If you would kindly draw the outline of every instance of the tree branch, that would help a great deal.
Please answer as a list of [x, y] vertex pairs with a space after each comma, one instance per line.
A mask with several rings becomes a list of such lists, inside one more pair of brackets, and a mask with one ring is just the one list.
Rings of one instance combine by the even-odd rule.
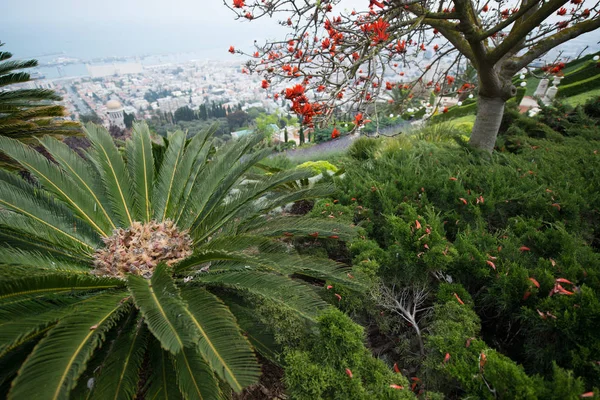
[[562, 6], [568, 2], [568, 0], [550, 0], [541, 7], [532, 15], [528, 18], [516, 29], [510, 32], [510, 33], [488, 56], [488, 62], [495, 64], [501, 59], [524, 39], [526, 38], [528, 34]]
[[557, 46], [580, 35], [594, 30], [600, 28], [600, 18], [597, 17], [591, 20], [580, 22], [573, 26], [556, 33], [546, 39], [531, 47], [527, 53], [516, 59], [514, 67], [515, 71], [520, 69], [526, 66], [534, 60], [547, 52]]

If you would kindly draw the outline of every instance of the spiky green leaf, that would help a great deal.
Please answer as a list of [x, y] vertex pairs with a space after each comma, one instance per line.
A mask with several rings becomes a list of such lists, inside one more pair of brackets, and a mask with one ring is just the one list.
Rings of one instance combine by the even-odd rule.
[[156, 338], [160, 341], [163, 348], [174, 354], [178, 353], [186, 346], [190, 347], [196, 344], [199, 338], [199, 333], [186, 310], [186, 306], [170, 274], [172, 270], [166, 264], [162, 263], [157, 266], [150, 281], [134, 274], [128, 276], [128, 285], [134, 297], [136, 305], [140, 308], [147, 326]]

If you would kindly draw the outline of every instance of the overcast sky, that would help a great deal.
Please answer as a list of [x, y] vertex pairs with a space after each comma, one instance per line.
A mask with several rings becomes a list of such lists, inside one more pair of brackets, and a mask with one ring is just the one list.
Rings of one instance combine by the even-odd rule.
[[[222, 0], [6, 0], [0, 0], [2, 4], [0, 11], [0, 41], [6, 42], [5, 50], [11, 51], [18, 57], [32, 56], [63, 51], [68, 55], [82, 57], [177, 52], [203, 52], [226, 55], [228, 45], [249, 49], [255, 39], [262, 41], [268, 38], [281, 38], [287, 31], [278, 25], [276, 20], [236, 21], [232, 12], [224, 6]], [[364, 9], [368, 4], [368, 0], [343, 0], [342, 4], [344, 8]], [[589, 43], [597, 42], [588, 33]]]

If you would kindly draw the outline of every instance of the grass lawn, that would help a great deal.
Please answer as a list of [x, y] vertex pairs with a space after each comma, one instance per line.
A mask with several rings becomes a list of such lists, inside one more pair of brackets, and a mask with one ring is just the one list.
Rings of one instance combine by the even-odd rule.
[[565, 103], [574, 106], [585, 103], [588, 99], [595, 97], [600, 96], [600, 88], [596, 89], [567, 98], [563, 100]]

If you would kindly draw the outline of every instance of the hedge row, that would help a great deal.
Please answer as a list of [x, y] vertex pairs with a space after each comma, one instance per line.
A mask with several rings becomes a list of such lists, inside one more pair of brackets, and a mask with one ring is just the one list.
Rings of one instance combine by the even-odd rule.
[[431, 117], [431, 121], [435, 123], [457, 118], [468, 115], [476, 113], [477, 108], [477, 104], [478, 103], [474, 102], [469, 104], [460, 106], [455, 106], [448, 109], [448, 112], [444, 113], [437, 114]]
[[595, 89], [600, 88], [600, 74], [587, 79], [583, 80], [567, 85], [561, 85], [558, 90], [557, 97], [569, 97]]
[[561, 82], [561, 85], [568, 85], [584, 80], [588, 79], [595, 76], [600, 75], [600, 68], [597, 67], [597, 62], [593, 61], [588, 61], [580, 68], [566, 75]]

